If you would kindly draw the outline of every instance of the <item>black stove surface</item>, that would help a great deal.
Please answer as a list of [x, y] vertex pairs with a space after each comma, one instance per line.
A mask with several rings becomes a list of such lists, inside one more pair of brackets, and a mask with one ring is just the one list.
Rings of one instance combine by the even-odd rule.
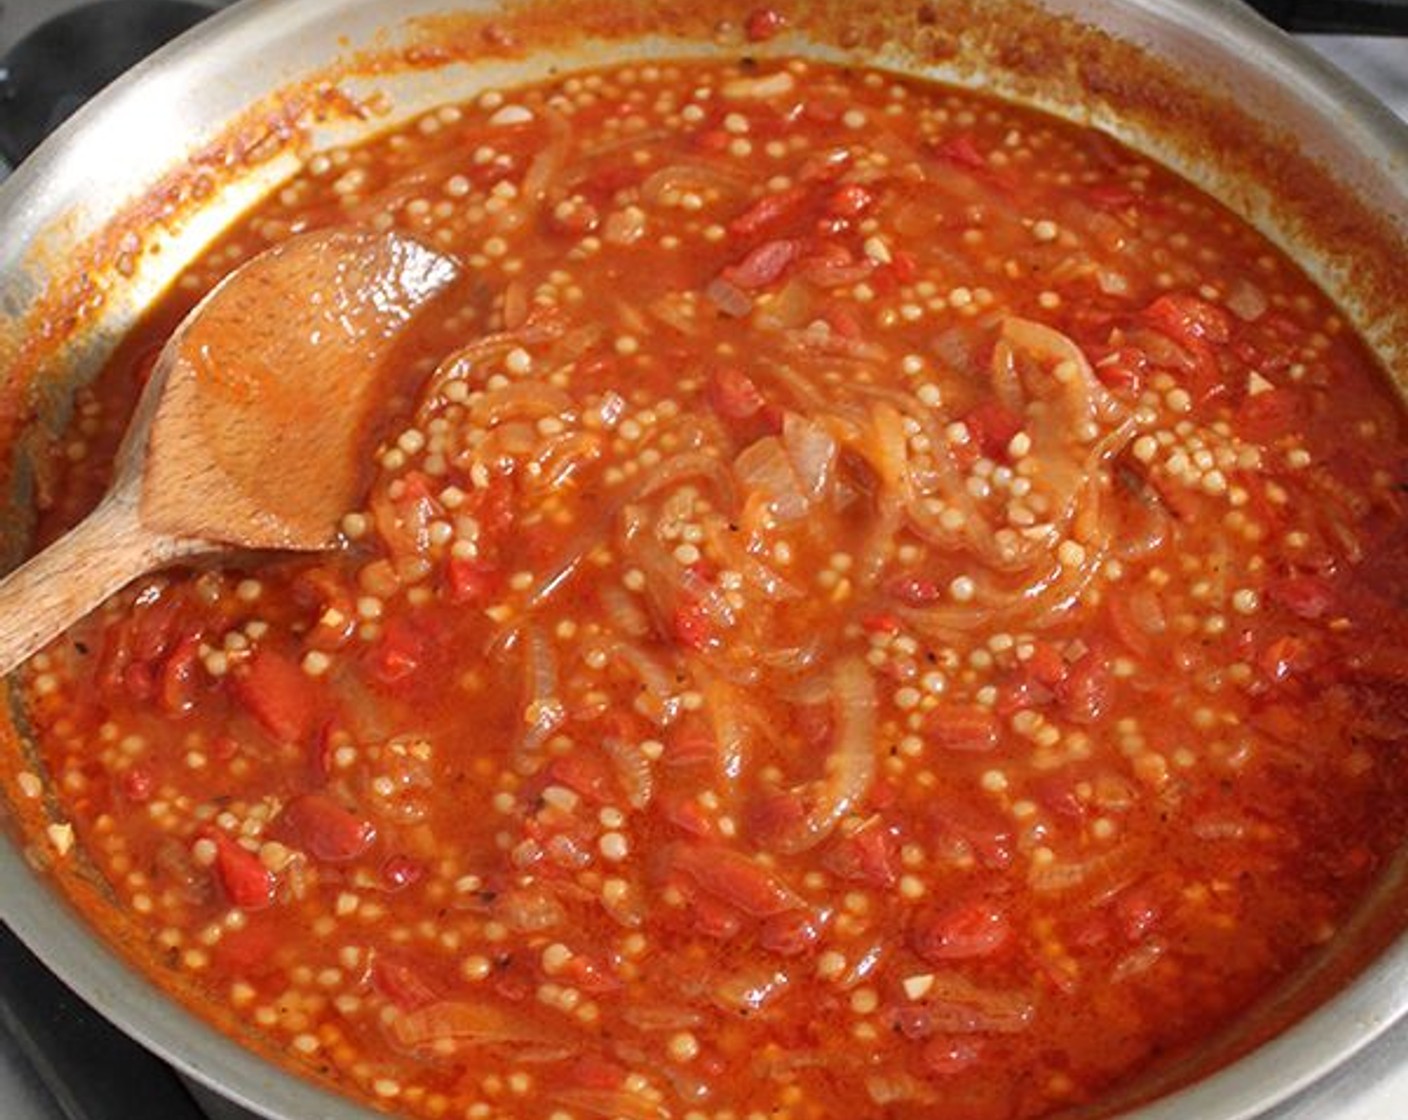
[[41, 964], [6, 926], [0, 923], [0, 1078], [8, 1078], [9, 1088], [0, 1096], [6, 1120], [205, 1120], [256, 1120], [251, 1114], [187, 1080], [94, 1012]]
[[0, 62], [0, 155], [12, 165], [17, 164], [65, 119], [95, 93], [160, 46], [210, 15], [211, 6], [186, 0], [99, 0], [54, 15], [19, 41]]

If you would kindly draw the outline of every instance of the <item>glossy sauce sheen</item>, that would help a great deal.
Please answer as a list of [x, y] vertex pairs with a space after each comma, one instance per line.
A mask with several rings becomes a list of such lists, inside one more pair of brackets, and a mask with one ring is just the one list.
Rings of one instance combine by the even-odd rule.
[[249, 1025], [290, 1063], [397, 1113], [430, 1117], [871, 1117], [1008, 1120], [1055, 1113], [1193, 1048], [1327, 941], [1405, 835], [1404, 451], [1399, 407], [1365, 349], [1292, 265], [1215, 203], [1105, 138], [981, 98], [872, 74], [772, 61], [756, 65], [684, 64], [593, 73], [436, 112], [364, 148], [323, 154], [201, 261], [80, 407], [54, 524], [91, 498], [136, 381], [177, 314], [238, 261], [295, 230], [329, 222], [398, 227], [459, 258], [468, 277], [426, 314], [405, 354], [425, 388], [396, 402], [366, 506], [347, 515], [339, 553], [158, 576], [131, 588], [34, 663], [30, 702], [62, 817], [38, 842], [60, 868], [87, 854], [124, 911], [102, 919], [157, 978], [220, 1023]]

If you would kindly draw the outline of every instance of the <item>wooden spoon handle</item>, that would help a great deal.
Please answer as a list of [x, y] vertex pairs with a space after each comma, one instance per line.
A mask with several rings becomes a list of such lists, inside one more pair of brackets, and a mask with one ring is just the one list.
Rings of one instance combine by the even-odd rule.
[[59, 540], [0, 581], [0, 674], [1, 678], [132, 579], [178, 558], [212, 548], [207, 542], [166, 536], [144, 527], [139, 519], [137, 503], [130, 490], [120, 489], [109, 494], [90, 515]]

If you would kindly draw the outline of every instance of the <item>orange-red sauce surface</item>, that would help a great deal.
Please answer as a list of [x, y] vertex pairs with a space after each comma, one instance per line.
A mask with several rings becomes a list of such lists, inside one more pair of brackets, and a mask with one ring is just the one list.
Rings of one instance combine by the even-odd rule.
[[774, 62], [641, 66], [574, 77], [437, 111], [364, 148], [321, 154], [200, 262], [79, 407], [56, 524], [93, 497], [138, 381], [175, 316], [238, 261], [300, 228], [332, 223], [399, 228], [458, 258], [468, 277], [412, 327], [423, 391], [397, 403], [365, 506], [346, 514], [343, 550], [317, 558], [247, 558], [141, 580], [35, 661], [28, 682], [45, 774], [60, 802], [55, 861], [89, 858], [119, 902], [114, 932], [154, 974], [217, 1019], [250, 1023], [292, 1064], [406, 1116], [534, 1120], [866, 1117], [1025, 1120], [1089, 1099], [1224, 1025], [1330, 938], [1405, 833], [1405, 466], [1400, 409], [1365, 349], [1296, 268], [1215, 203], [1104, 137], [987, 100], [876, 74]]

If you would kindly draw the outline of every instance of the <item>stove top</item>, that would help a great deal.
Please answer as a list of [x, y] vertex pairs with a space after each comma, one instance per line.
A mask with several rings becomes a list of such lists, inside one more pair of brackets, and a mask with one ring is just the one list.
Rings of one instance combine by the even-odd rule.
[[[259, 1120], [252, 1114], [183, 1076], [116, 1030], [69, 991], [0, 922], [0, 1120]], [[158, 45], [232, 0], [0, 0], [0, 175], [98, 88]], [[1253, 5], [1288, 28], [1307, 31], [1304, 40], [1408, 120], [1408, 0], [1362, 0], [1358, 3], [1328, 4], [1296, 0], [1254, 0]], [[1397, 1120], [1408, 1115], [1408, 1023], [1401, 1023], [1335, 1072], [1259, 1120]], [[1374, 34], [1325, 34], [1326, 29]]]

